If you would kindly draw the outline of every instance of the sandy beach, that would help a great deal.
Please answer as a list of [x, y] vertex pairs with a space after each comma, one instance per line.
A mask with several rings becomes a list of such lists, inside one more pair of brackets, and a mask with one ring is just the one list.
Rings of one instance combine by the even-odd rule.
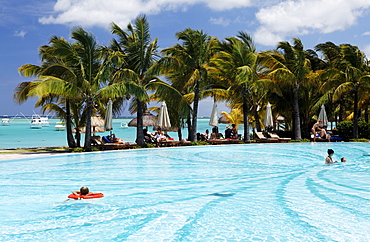
[[14, 149], [1, 149], [0, 152], [0, 161], [14, 160], [23, 159], [29, 159], [41, 157], [45, 157], [58, 155], [69, 154], [70, 152], [66, 150], [57, 150], [61, 148], [59, 147], [51, 147], [47, 148], [34, 148]]

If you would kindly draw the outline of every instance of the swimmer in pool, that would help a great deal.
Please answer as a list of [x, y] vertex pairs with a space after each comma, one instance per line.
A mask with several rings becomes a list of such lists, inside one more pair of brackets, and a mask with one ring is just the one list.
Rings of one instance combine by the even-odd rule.
[[78, 196], [80, 195], [84, 195], [95, 194], [90, 192], [89, 193], [89, 188], [87, 187], [82, 187], [81, 186], [80, 191], [74, 191], [72, 192], [73, 194]]
[[326, 157], [325, 164], [330, 164], [337, 163], [337, 161], [333, 161], [332, 157], [334, 154], [334, 150], [330, 149], [328, 149], [328, 157]]
[[346, 162], [346, 158], [342, 157], [341, 160], [341, 162]]

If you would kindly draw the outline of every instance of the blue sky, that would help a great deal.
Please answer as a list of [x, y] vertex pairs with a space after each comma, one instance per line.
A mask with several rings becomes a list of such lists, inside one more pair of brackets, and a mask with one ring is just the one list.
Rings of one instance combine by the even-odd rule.
[[[112, 0], [20, 0], [14, 1], [0, 0], [0, 63], [1, 68], [0, 83], [0, 115], [15, 115], [21, 112], [30, 116], [34, 110], [38, 112], [34, 107], [35, 100], [31, 100], [20, 106], [14, 102], [12, 98], [15, 86], [26, 79], [19, 76], [17, 68], [25, 64], [39, 64], [38, 47], [47, 44], [51, 36], [55, 35], [64, 37], [68, 39], [70, 31], [73, 27], [80, 26], [93, 33], [101, 45], [108, 45], [112, 36], [109, 32], [109, 25], [112, 21], [118, 24], [123, 28], [140, 14], [146, 14], [150, 24], [152, 38], [158, 37], [159, 47], [164, 48], [174, 45], [177, 41], [175, 37], [175, 33], [189, 27], [193, 29], [201, 29], [210, 35], [221, 39], [227, 37], [236, 35], [238, 31], [246, 31], [251, 35], [260, 51], [273, 49], [279, 41], [290, 41], [293, 37], [301, 39], [306, 49], [313, 48], [316, 44], [331, 41], [337, 44], [348, 43], [356, 45], [370, 57], [370, 1], [366, 0], [260, 0]], [[200, 116], [210, 116], [212, 100], [205, 100], [200, 103]], [[219, 111], [227, 110], [225, 106], [220, 103]], [[128, 115], [127, 109], [122, 115]]]

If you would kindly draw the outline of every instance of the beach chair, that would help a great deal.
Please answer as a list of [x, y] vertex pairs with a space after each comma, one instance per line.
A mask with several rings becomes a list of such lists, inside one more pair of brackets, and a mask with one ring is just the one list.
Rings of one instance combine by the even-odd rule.
[[280, 137], [275, 133], [268, 132], [268, 135], [273, 139], [278, 139], [280, 143], [281, 142], [287, 142], [291, 141], [291, 138], [282, 138]]
[[98, 136], [91, 136], [91, 144], [96, 146], [97, 145], [103, 145], [103, 142], [102, 137]]
[[138, 145], [136, 143], [124, 142], [117, 142], [113, 143], [108, 140], [104, 139], [104, 137], [98, 136], [92, 136], [91, 139], [91, 144], [95, 147], [99, 148], [101, 150], [114, 150], [119, 149], [132, 148], [136, 146]]
[[262, 133], [264, 132], [260, 132], [256, 131], [254, 132], [256, 137], [258, 138], [254, 139], [254, 141], [258, 142], [271, 143], [275, 143], [279, 142], [279, 139], [273, 138], [268, 138]]

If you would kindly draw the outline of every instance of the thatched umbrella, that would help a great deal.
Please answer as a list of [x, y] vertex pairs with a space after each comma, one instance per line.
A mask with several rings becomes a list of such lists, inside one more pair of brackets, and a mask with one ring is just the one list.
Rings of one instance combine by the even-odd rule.
[[[104, 125], [104, 119], [101, 118], [101, 116], [97, 115], [91, 117], [91, 131], [92, 133], [101, 132], [105, 132]], [[80, 127], [79, 130], [80, 133], [85, 133], [86, 131], [86, 127]], [[78, 128], [74, 128], [72, 131], [74, 133], [76, 133], [76, 129]]]
[[222, 117], [218, 119], [218, 123], [220, 123], [229, 124], [230, 122], [224, 114]]
[[[156, 124], [156, 117], [147, 110], [143, 113], [143, 127], [155, 126]], [[137, 127], [137, 116], [128, 123], [129, 128], [130, 127]]]

